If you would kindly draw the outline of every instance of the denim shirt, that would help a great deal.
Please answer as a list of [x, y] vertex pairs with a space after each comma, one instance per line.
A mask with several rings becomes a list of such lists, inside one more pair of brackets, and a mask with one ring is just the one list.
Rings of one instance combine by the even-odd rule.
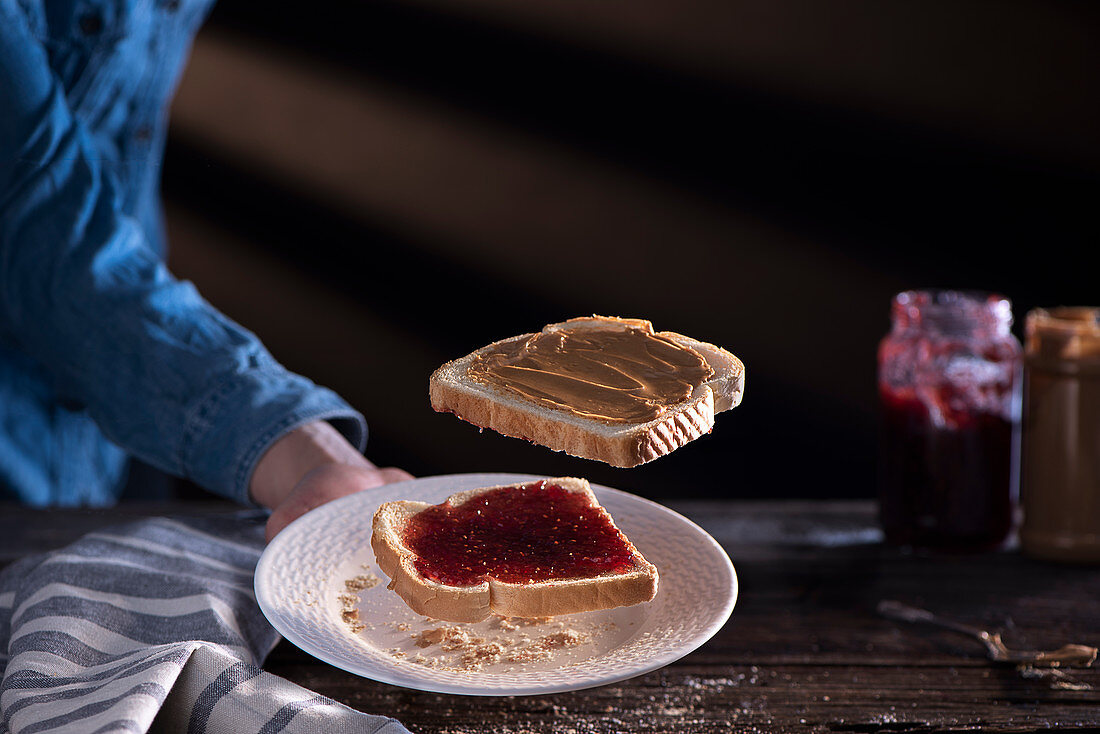
[[103, 505], [115, 500], [125, 480], [129, 454], [240, 502], [248, 501], [247, 487], [256, 461], [276, 439], [298, 425], [317, 419], [329, 420], [362, 450], [366, 437], [365, 420], [334, 393], [282, 368], [253, 335], [207, 304], [190, 283], [175, 279], [166, 269], [158, 187], [167, 120], [167, 108], [193, 39], [211, 0], [0, 0], [0, 497], [40, 505]]

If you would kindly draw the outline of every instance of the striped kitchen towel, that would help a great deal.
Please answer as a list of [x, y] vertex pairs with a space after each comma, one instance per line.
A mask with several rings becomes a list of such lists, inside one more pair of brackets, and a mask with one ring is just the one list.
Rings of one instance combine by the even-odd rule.
[[392, 718], [363, 714], [258, 668], [280, 638], [258, 609], [252, 589], [253, 573], [263, 546], [264, 514], [250, 511], [218, 517], [144, 520], [89, 534], [62, 550], [23, 559], [0, 571], [0, 734], [98, 734], [147, 731], [180, 733], [311, 732], [407, 734], [407, 730]]

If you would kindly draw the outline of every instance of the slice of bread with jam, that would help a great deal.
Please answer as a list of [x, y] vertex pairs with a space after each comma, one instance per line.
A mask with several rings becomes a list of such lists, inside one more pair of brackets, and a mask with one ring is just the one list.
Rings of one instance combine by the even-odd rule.
[[456, 493], [437, 506], [415, 501], [385, 502], [374, 515], [371, 542], [379, 568], [391, 578], [389, 586], [416, 612], [430, 618], [454, 622], [477, 622], [493, 614], [509, 617], [538, 618], [631, 605], [653, 600], [658, 588], [658, 572], [615, 525], [584, 479], [563, 477], [469, 490]]

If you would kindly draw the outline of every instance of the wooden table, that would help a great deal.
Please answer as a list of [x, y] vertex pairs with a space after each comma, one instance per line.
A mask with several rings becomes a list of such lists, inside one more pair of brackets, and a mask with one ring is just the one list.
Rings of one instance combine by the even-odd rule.
[[[1032, 561], [1012, 552], [965, 556], [920, 556], [880, 546], [871, 502], [790, 503], [682, 502], [671, 506], [703, 525], [729, 552], [740, 578], [740, 599], [729, 622], [710, 642], [673, 665], [623, 683], [564, 694], [506, 698], [464, 697], [417, 692], [362, 679], [319, 662], [284, 641], [269, 658], [264, 668], [363, 711], [391, 713], [415, 732], [843, 732], [1026, 731], [1100, 728], [1100, 668], [1070, 670], [1057, 677], [989, 663], [978, 643], [955, 633], [896, 623], [877, 617], [874, 606], [882, 599], [897, 599], [970, 623], [1001, 630], [1012, 647], [1050, 649], [1071, 642], [1100, 645], [1100, 567], [1071, 567]], [[230, 511], [227, 505], [129, 505], [114, 511], [38, 511], [0, 505], [0, 566], [27, 552], [55, 548], [93, 529], [126, 516]]]

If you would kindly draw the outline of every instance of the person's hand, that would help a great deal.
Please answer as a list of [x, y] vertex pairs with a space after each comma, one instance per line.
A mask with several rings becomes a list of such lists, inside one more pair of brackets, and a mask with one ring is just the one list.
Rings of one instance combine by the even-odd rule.
[[406, 471], [394, 467], [380, 468], [331, 463], [320, 466], [306, 473], [281, 503], [276, 506], [266, 525], [266, 538], [268, 542], [279, 532], [294, 520], [311, 510], [328, 502], [357, 492], [413, 478]]
[[327, 422], [315, 422], [299, 428], [287, 434], [270, 447], [257, 464], [250, 482], [250, 494], [257, 503], [273, 510], [266, 527], [266, 537], [268, 541], [294, 520], [309, 511], [332, 500], [357, 492], [413, 478], [406, 471], [393, 467], [379, 468], [364, 457]]

